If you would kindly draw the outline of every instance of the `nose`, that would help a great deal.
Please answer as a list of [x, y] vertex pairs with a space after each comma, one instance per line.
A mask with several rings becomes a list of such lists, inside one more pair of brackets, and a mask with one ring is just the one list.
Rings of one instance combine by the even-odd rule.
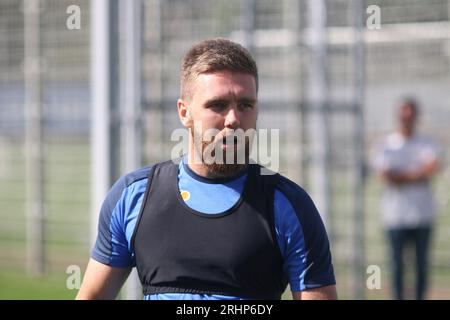
[[236, 106], [233, 106], [229, 108], [225, 117], [225, 121], [224, 125], [226, 128], [235, 129], [239, 128], [240, 124], [238, 112]]

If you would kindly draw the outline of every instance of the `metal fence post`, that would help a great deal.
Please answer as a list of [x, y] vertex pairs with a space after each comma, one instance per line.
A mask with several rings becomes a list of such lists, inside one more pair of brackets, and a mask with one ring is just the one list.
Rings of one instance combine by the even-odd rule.
[[328, 100], [327, 68], [326, 21], [326, 4], [324, 0], [309, 0], [309, 14], [311, 59], [310, 70], [309, 74], [308, 101], [311, 107], [310, 121], [311, 157], [310, 167], [311, 177], [311, 193], [329, 233], [331, 231], [330, 224], [330, 179], [329, 156], [330, 152], [327, 108]]
[[29, 274], [38, 275], [43, 275], [45, 268], [45, 247], [44, 230], [45, 224], [44, 201], [44, 182], [43, 153], [42, 76], [41, 29], [40, 31], [40, 0], [30, 0], [24, 2], [24, 38], [25, 60], [24, 64], [25, 80], [25, 109], [26, 127], [25, 132], [26, 174], [27, 224], [27, 266]]
[[[141, 164], [141, 107], [142, 103], [141, 94], [141, 86], [142, 80], [141, 69], [142, 20], [142, 2], [139, 0], [121, 0], [120, 4], [121, 10], [124, 14], [124, 21], [122, 37], [121, 55], [122, 57], [121, 80], [123, 91], [122, 97], [121, 136], [122, 156], [123, 163], [122, 165], [123, 171], [127, 173], [136, 170]], [[137, 300], [142, 299], [142, 287], [136, 270], [134, 267], [125, 285], [125, 299], [130, 300]]]
[[352, 13], [354, 29], [354, 42], [352, 48], [352, 52], [354, 68], [353, 91], [354, 99], [353, 118], [354, 128], [353, 133], [354, 153], [353, 157], [355, 168], [353, 171], [352, 214], [350, 221], [352, 227], [351, 238], [352, 249], [351, 252], [352, 257], [351, 268], [351, 289], [353, 299], [365, 299], [365, 275], [364, 240], [365, 236], [364, 229], [364, 204], [365, 168], [364, 151], [365, 145], [364, 112], [365, 60], [363, 19], [365, 11], [364, 6], [364, 0], [354, 0]]

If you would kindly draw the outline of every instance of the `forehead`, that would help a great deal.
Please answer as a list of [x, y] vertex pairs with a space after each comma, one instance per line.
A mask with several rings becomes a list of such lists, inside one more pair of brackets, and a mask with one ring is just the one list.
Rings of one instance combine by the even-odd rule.
[[223, 71], [224, 72], [219, 72], [204, 74], [200, 74], [194, 81], [193, 92], [194, 96], [206, 98], [215, 97], [225, 97], [229, 96], [250, 98], [255, 99], [257, 95], [256, 90], [256, 82], [254, 76], [246, 73]]

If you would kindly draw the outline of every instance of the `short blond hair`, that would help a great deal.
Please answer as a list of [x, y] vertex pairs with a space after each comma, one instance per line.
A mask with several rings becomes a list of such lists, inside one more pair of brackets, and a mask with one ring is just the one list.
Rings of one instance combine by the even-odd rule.
[[223, 71], [230, 71], [250, 74], [254, 77], [256, 85], [256, 91], [258, 91], [258, 73], [256, 63], [248, 50], [239, 44], [226, 39], [217, 38], [202, 41], [190, 48], [183, 58], [181, 66], [180, 78], [180, 94], [183, 99], [190, 98], [192, 93], [192, 89], [191, 82], [196, 79], [199, 75]]

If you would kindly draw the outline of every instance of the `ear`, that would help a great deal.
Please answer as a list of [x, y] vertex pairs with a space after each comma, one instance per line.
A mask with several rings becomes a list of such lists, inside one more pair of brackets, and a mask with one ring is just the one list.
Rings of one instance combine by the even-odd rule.
[[177, 102], [178, 114], [181, 122], [183, 126], [188, 128], [191, 127], [193, 121], [187, 105], [186, 101], [182, 99], [178, 99]]

